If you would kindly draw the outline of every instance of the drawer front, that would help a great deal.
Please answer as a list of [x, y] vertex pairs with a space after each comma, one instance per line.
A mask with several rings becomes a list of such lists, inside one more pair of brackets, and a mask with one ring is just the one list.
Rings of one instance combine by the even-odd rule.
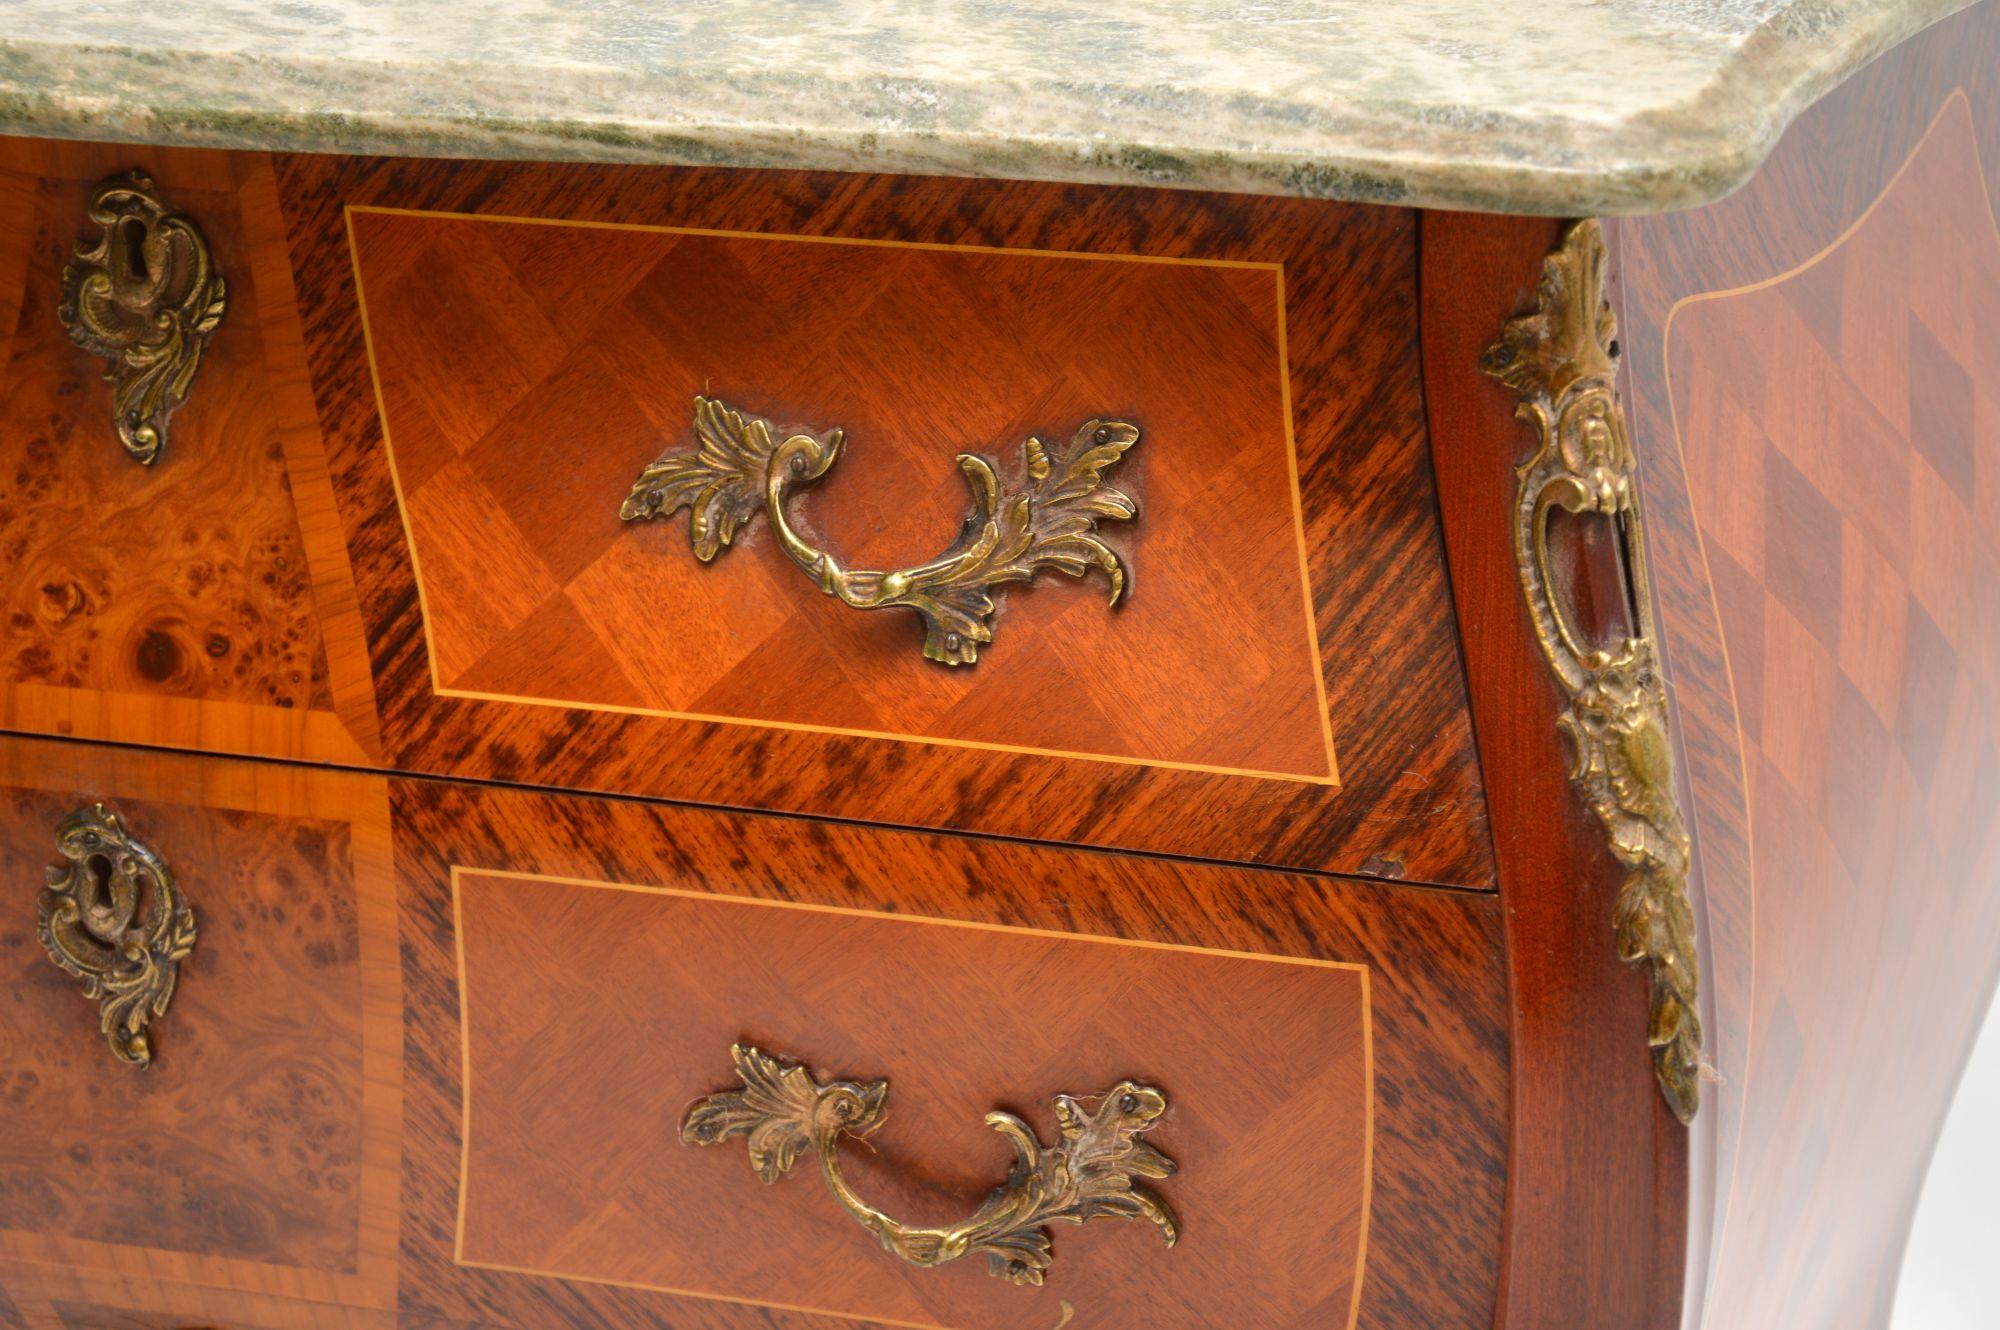
[[[13, 728], [1491, 887], [1491, 855], [1431, 491], [1418, 387], [1411, 213], [1322, 203], [938, 180], [190, 153], [13, 141], [0, 144], [13, 222], [0, 236], [0, 327], [12, 337], [0, 387], [0, 424], [25, 446], [0, 480], [0, 539], [10, 549], [0, 719]], [[117, 437], [134, 372], [81, 331], [63, 276], [80, 240], [106, 274], [132, 262], [91, 215], [92, 188], [136, 166], [200, 229], [219, 284], [187, 314], [195, 361], [157, 457], [141, 466]]]
[[[381, 779], [190, 758], [161, 758], [45, 741], [0, 744], [0, 880], [8, 884], [0, 940], [6, 999], [0, 1002], [0, 1286], [32, 1324], [100, 1325], [86, 1313], [102, 1304], [193, 1319], [227, 1315], [260, 1325], [253, 1308], [290, 1299], [386, 1310], [394, 1306], [400, 1126], [399, 990], [386, 785]], [[188, 913], [178, 961], [153, 953], [176, 972], [164, 1010], [146, 1022], [150, 1066], [121, 1062], [100, 1029], [100, 1003], [52, 961], [38, 935], [37, 885], [65, 863], [56, 831], [67, 816], [101, 805], [166, 868]]]
[[1490, 854], [1429, 482], [1417, 371], [1411, 214], [1320, 203], [958, 181], [291, 157], [277, 161], [315, 379], [372, 646], [387, 746], [405, 769], [1487, 886]]
[[[58, 857], [51, 827], [75, 807], [101, 801], [172, 868], [198, 929], [143, 1071], [115, 1059], [77, 982], [43, 955], [25, 890], [0, 936], [12, 1000], [0, 1004], [0, 1289], [33, 1325], [115, 1313], [141, 1325], [559, 1325], [1024, 1327], [1389, 1326], [1484, 1327], [1493, 1315], [1504, 1185], [1506, 1050], [1499, 905], [1492, 897], [808, 821], [12, 739], [0, 745], [7, 880], [32, 883]], [[887, 1247], [836, 1200], [812, 1141], [770, 1186], [759, 1182], [740, 1134], [703, 1146], [687, 1124], [698, 1100], [744, 1090], [738, 1043], [794, 1060], [821, 1083], [886, 1081], [864, 1144], [829, 1138], [840, 1176], [892, 1223]], [[1096, 1188], [1009, 1222], [961, 1228], [1008, 1179], [1017, 1152], [985, 1119], [1001, 1111], [1045, 1180], [1063, 1159]], [[1043, 1276], [1040, 1286], [988, 1273], [993, 1250]]]
[[[543, 1325], [549, 1308], [582, 1308], [589, 1323], [741, 1326], [838, 1323], [1045, 1330], [1062, 1322], [1136, 1330], [1227, 1325], [1471, 1327], [1491, 1324], [1504, 1182], [1505, 1002], [1497, 901], [1478, 893], [1444, 893], [979, 840], [426, 783], [395, 787], [409, 1014], [405, 1305], [442, 1318]], [[1145, 1216], [1047, 1224], [1053, 1252], [1039, 1288], [995, 1277], [977, 1248], [932, 1268], [888, 1250], [837, 1202], [809, 1144], [784, 1177], [760, 1184], [740, 1135], [703, 1147], [682, 1138], [697, 1100], [745, 1088], [730, 1051], [739, 1043], [791, 1059], [819, 1081], [888, 1082], [865, 1145], [840, 1145], [839, 1170], [860, 1197], [898, 1223], [948, 1229], [978, 1212], [1017, 1156], [984, 1116], [1014, 1113], [1044, 1149], [1058, 1146], [1057, 1095], [1106, 1113], [1124, 1081], [1158, 1089], [1165, 1108], [1140, 1138], [1176, 1164], [1171, 1177], [1136, 1176], [1177, 1219], [1175, 1245]]]
[[[305, 366], [275, 178], [267, 159], [253, 156], [0, 140], [0, 530], [0, 725], [23, 730], [334, 762], [378, 760], [373, 691]], [[91, 214], [95, 187], [137, 169], [149, 174], [164, 205], [194, 219], [224, 293], [220, 318], [206, 338], [184, 401], [163, 420], [165, 443], [150, 466], [134, 459], [119, 436], [121, 388], [105, 378], [112, 361], [72, 341], [65, 315], [65, 268], [106, 234]]]
[[[902, 1324], [1047, 1326], [1056, 1301], [1077, 1305], [1087, 1323], [1159, 1327], [1338, 1324], [1360, 1294], [1374, 1092], [1366, 967], [1203, 953], [616, 884], [464, 871], [454, 875], [463, 1049], [458, 1261], [464, 1266], [803, 1307]], [[1183, 1167], [1169, 1180], [1136, 1179], [1171, 1221], [999, 1224], [953, 1268], [919, 1268], [884, 1252], [833, 1200], [809, 1151], [779, 1185], [759, 1186], [742, 1139], [709, 1149], [669, 1148], [690, 1100], [770, 1073], [777, 1059], [802, 1060], [819, 1081], [889, 1082], [870, 1153], [851, 1150], [839, 1174], [899, 1223], [950, 1229], [1006, 1179], [1015, 1152], [981, 1121], [990, 1110], [1014, 1110], [1046, 1147], [1046, 1168], [1061, 1157], [1052, 1101], [1067, 1092], [1106, 1134], [1143, 1122], [1152, 1102], [1124, 1112], [1116, 1085], [1171, 1087], [1164, 1116], [1142, 1137]], [[1122, 1192], [1121, 1147], [1107, 1142], [1070, 1166]], [[1011, 1276], [1046, 1278], [1045, 1287], [1022, 1289], [988, 1271], [987, 1250]], [[660, 964], [697, 939], [698, 968]], [[632, 1085], [636, 1051], [656, 1070]], [[1187, 1235], [1168, 1249], [1165, 1222]]]

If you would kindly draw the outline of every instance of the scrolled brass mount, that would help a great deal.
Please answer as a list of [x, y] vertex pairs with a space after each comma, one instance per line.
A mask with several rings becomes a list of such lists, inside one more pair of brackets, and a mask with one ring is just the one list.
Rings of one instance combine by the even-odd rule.
[[85, 998], [99, 1001], [101, 1027], [118, 1059], [141, 1068], [151, 1064], [152, 1050], [148, 1029], [152, 1017], [165, 1015], [174, 993], [180, 961], [190, 953], [196, 940], [195, 918], [168, 866], [156, 852], [130, 833], [119, 816], [98, 802], [67, 815], [56, 826], [57, 849], [67, 866], [49, 868], [38, 901], [38, 936], [53, 963], [80, 980]]
[[166, 444], [169, 416], [189, 393], [208, 341], [228, 306], [226, 281], [216, 270], [208, 241], [194, 219], [169, 207], [147, 175], [136, 171], [102, 181], [92, 192], [88, 216], [102, 228], [94, 240], [81, 240], [63, 273], [58, 316], [74, 343], [109, 362], [104, 376], [113, 386], [113, 414], [118, 437], [128, 453], [143, 465], [152, 465]]
[[925, 619], [924, 656], [950, 666], [976, 662], [979, 644], [992, 641], [993, 588], [1003, 583], [1029, 581], [1046, 568], [1080, 578], [1098, 567], [1110, 582], [1110, 604], [1117, 605], [1130, 585], [1125, 563], [1097, 534], [1099, 520], [1133, 520], [1138, 508], [1130, 496], [1104, 483], [1104, 473], [1138, 442], [1140, 429], [1124, 420], [1093, 419], [1079, 427], [1066, 448], [1052, 450], [1033, 437], [1024, 444], [1024, 484], [1007, 488], [990, 460], [968, 453], [956, 458], [975, 504], [954, 547], [930, 562], [894, 571], [847, 569], [833, 554], [811, 543], [787, 517], [785, 502], [794, 490], [824, 477], [844, 450], [845, 431], [780, 433], [765, 419], [744, 415], [712, 397], [695, 398], [696, 448], [670, 450], [644, 469], [620, 508], [626, 522], [662, 517], [686, 507], [693, 553], [704, 563], [713, 560], [760, 511], [767, 514], [785, 553], [822, 591], [857, 609], [910, 608]]
[[1140, 1180], [1172, 1176], [1174, 1162], [1138, 1137], [1154, 1127], [1166, 1109], [1165, 1096], [1151, 1087], [1124, 1080], [1098, 1097], [1094, 1110], [1068, 1094], [1053, 1101], [1060, 1140], [1045, 1147], [1022, 1119], [1004, 1112], [987, 1113], [984, 1121], [1011, 1142], [1017, 1155], [1008, 1177], [967, 1220], [945, 1228], [917, 1227], [896, 1221], [862, 1200], [841, 1173], [837, 1149], [843, 1137], [865, 1138], [880, 1125], [888, 1088], [886, 1080], [818, 1082], [802, 1065], [739, 1043], [731, 1053], [743, 1088], [704, 1097], [689, 1109], [680, 1133], [684, 1142], [709, 1146], [744, 1136], [752, 1168], [767, 1185], [785, 1177], [803, 1150], [813, 1150], [835, 1199], [892, 1254], [919, 1267], [934, 1267], [975, 1252], [986, 1255], [990, 1274], [1020, 1285], [1041, 1285], [1053, 1255], [1048, 1223], [1081, 1223], [1094, 1218], [1150, 1219], [1170, 1248], [1178, 1241], [1178, 1224], [1164, 1200]]
[[[1626, 961], [1651, 963], [1652, 989], [1648, 1036], [1663, 1097], [1684, 1123], [1699, 1110], [1702, 1030], [1698, 1014], [1699, 963], [1688, 889], [1691, 843], [1676, 791], [1667, 694], [1660, 670], [1635, 459], [1617, 390], [1616, 325], [1605, 295], [1606, 250], [1596, 221], [1574, 222], [1544, 264], [1536, 310], [1511, 321], [1480, 361], [1481, 370], [1508, 385], [1518, 397], [1517, 414], [1537, 430], [1537, 451], [1519, 467], [1513, 528], [1517, 566], [1535, 635], [1569, 703], [1557, 723], [1571, 743], [1571, 780], [1604, 825], [1611, 851], [1628, 869], [1615, 906], [1616, 945]], [[1626, 593], [1634, 621], [1630, 633], [1598, 643], [1578, 624], [1565, 583], [1552, 565], [1549, 522], [1557, 510], [1610, 525], [1610, 546], [1623, 552]]]

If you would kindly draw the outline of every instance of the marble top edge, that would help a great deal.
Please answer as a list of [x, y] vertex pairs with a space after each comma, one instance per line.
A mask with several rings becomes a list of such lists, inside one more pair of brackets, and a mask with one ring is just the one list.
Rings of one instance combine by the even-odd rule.
[[877, 171], [1178, 187], [1474, 210], [1574, 215], [1663, 211], [1712, 201], [1745, 181], [1796, 113], [1872, 57], [1969, 0], [1551, 0], [1524, 26], [1518, 8], [1482, 0], [1255, 0], [1231, 8], [1136, 0], [1113, 21], [1077, 0], [889, 4], [697, 0], [663, 14], [647, 0], [308, 0], [270, 5], [243, 0], [190, 0], [174, 8], [112, 0], [0, 0], [0, 133], [228, 148]]

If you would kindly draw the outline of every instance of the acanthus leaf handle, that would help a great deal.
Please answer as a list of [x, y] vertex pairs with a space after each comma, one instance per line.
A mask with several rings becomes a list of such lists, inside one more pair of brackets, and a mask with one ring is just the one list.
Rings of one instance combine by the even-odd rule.
[[965, 1221], [944, 1227], [915, 1226], [897, 1221], [861, 1198], [841, 1169], [838, 1149], [842, 1138], [865, 1138], [880, 1125], [888, 1091], [887, 1080], [822, 1082], [794, 1060], [740, 1042], [730, 1050], [741, 1088], [705, 1096], [690, 1107], [680, 1129], [683, 1142], [709, 1146], [742, 1137], [754, 1172], [768, 1185], [785, 1177], [802, 1155], [815, 1158], [837, 1203], [890, 1253], [919, 1267], [934, 1267], [976, 1252], [986, 1256], [990, 1273], [1016, 1284], [1041, 1285], [1053, 1256], [1048, 1224], [1102, 1218], [1146, 1218], [1156, 1225], [1169, 1248], [1178, 1241], [1179, 1223], [1164, 1200], [1146, 1182], [1175, 1174], [1174, 1162], [1141, 1137], [1156, 1125], [1168, 1106], [1161, 1090], [1131, 1081], [1121, 1081], [1097, 1097], [1057, 1096], [1054, 1103], [1059, 1139], [1044, 1146], [1027, 1123], [1010, 1113], [991, 1112], [984, 1122], [1007, 1138], [1017, 1154], [1009, 1175]]
[[956, 462], [970, 489], [973, 506], [954, 545], [931, 561], [898, 570], [852, 569], [803, 534], [787, 513], [787, 501], [799, 489], [824, 477], [844, 452], [845, 430], [781, 432], [765, 419], [741, 413], [715, 398], [697, 396], [694, 415], [695, 448], [672, 448], [644, 469], [620, 508], [621, 519], [635, 522], [689, 510], [689, 537], [698, 560], [709, 563], [760, 513], [766, 515], [784, 552], [826, 594], [859, 609], [906, 608], [920, 613], [926, 628], [923, 654], [947, 666], [976, 663], [980, 644], [993, 640], [994, 588], [1051, 570], [1081, 578], [1096, 568], [1105, 574], [1114, 606], [1129, 592], [1130, 574], [1125, 559], [1100, 537], [1099, 522], [1136, 519], [1139, 507], [1129, 495], [1105, 482], [1105, 475], [1139, 440], [1140, 430], [1130, 422], [1102, 418], [1084, 421], [1065, 446], [1052, 448], [1031, 436], [1023, 446], [1022, 476], [1007, 484], [991, 460], [967, 452]]

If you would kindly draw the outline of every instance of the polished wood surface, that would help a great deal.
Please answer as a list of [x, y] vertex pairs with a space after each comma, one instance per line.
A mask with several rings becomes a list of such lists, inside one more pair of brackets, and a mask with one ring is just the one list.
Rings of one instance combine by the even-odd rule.
[[[389, 764], [404, 769], [1470, 885], [1490, 886], [1490, 849], [1428, 479], [1419, 400], [1410, 213], [1321, 203], [878, 176], [278, 158], [310, 361], [369, 637]], [[828, 603], [756, 536], [709, 567], [695, 563], [676, 524], [621, 529], [614, 510], [640, 465], [687, 430], [692, 389], [773, 394], [744, 408], [852, 428], [852, 454], [805, 507], [838, 544], [887, 553], [929, 544], [963, 512], [948, 455], [967, 443], [1013, 464], [1021, 434], [1055, 434], [1087, 400], [1161, 422], [1128, 458], [1145, 513], [1110, 536], [1136, 557], [1133, 605], [1108, 614], [1095, 589], [1059, 579], [1007, 592], [1006, 625], [979, 664], [954, 675], [916, 658], [913, 626]], [[545, 698], [749, 712], [756, 725], [452, 694], [525, 688]], [[771, 726], [802, 721], [1084, 753], [1067, 757]], [[859, 245], [680, 236], [630, 227], [674, 227], [875, 242]], [[754, 614], [740, 640], [716, 646], [722, 589]], [[407, 444], [413, 557], [390, 460]], [[564, 226], [381, 215], [380, 208], [563, 222]], [[1086, 260], [909, 249], [912, 244], [1083, 254]], [[363, 300], [370, 308], [391, 445], [368, 366]], [[1301, 502], [1294, 514], [1284, 470], [1287, 391]], [[773, 311], [796, 300], [826, 316], [787, 331]], [[1316, 639], [1307, 634], [1297, 565], [1302, 528]], [[453, 310], [493, 310], [468, 320], [423, 303], [429, 281]], [[1276, 767], [1276, 778], [1160, 764]], [[1328, 724], [1341, 784], [1326, 784]], [[1188, 394], [1222, 404], [1206, 420]]]
[[[394, 1023], [398, 997], [386, 790], [382, 780], [26, 740], [0, 741], [0, 877], [15, 885], [0, 937], [8, 995], [0, 1010], [0, 1283], [26, 1315], [55, 1300], [93, 1301], [126, 1279], [157, 1286], [168, 1311], [193, 1287], [387, 1309], [395, 1303], [400, 1050]], [[104, 800], [174, 868], [201, 930], [167, 1014], [154, 1020], [155, 1062], [143, 1071], [117, 1062], [105, 1047], [93, 1005], [45, 955], [34, 933], [34, 887], [54, 855], [54, 820], [92, 800]]]
[[[1290, 429], [1281, 268], [691, 234], [353, 210], [350, 217], [357, 284], [440, 694], [708, 717], [1230, 770], [1272, 779], [1335, 782], [1335, 756], [1305, 584]], [[665, 448], [694, 448], [691, 401], [702, 392], [772, 421], [846, 430], [844, 459], [795, 506], [846, 566], [902, 569], [929, 561], [955, 540], [972, 502], [954, 459], [964, 450], [989, 456], [1018, 484], [1026, 437], [1063, 447], [1082, 422], [1105, 417], [1136, 422], [1142, 438], [1106, 479], [1138, 502], [1138, 519], [1101, 528], [1133, 573], [1127, 599], [1107, 610], [1105, 581], [1049, 576], [1001, 591], [995, 638], [972, 667], [944, 668], [920, 654], [920, 620], [908, 610], [864, 615], [842, 607], [786, 560], [763, 516], [708, 566], [694, 560], [685, 513], [637, 527], [619, 521], [618, 506], [641, 469]]]
[[[0, 644], [0, 718], [11, 728], [326, 761], [370, 761], [376, 744], [373, 697], [305, 374], [273, 177], [261, 157], [0, 140], [0, 435], [10, 442], [0, 477], [0, 596], [7, 622]], [[197, 215], [231, 284], [229, 311], [212, 341], [198, 387], [174, 421], [172, 455], [153, 468], [139, 467], [118, 447], [102, 361], [73, 344], [55, 314], [63, 265], [86, 228], [89, 190], [99, 179], [137, 166], [154, 171], [173, 203]]]
[[[458, 1201], [459, 1263], [751, 1302], [794, 1304], [890, 1325], [1047, 1328], [1067, 1303], [1086, 1324], [1196, 1330], [1215, 1325], [1326, 1326], [1352, 1322], [1365, 1261], [1374, 1093], [1367, 969], [858, 913], [845, 914], [622, 884], [574, 882], [467, 871], [454, 879], [464, 1048], [464, 1168]], [[1171, 1250], [1147, 1222], [1054, 1226], [1054, 1261], [1040, 1290], [993, 1279], [979, 1255], [929, 1271], [896, 1260], [834, 1204], [810, 1156], [776, 1186], [757, 1182], [741, 1141], [704, 1149], [678, 1143], [678, 1122], [690, 1100], [735, 1085], [727, 1050], [739, 1040], [803, 1060], [820, 1079], [889, 1080], [886, 1121], [843, 1165], [858, 1192], [898, 1221], [939, 1226], [967, 1217], [1007, 1175], [1015, 1154], [981, 1119], [1004, 1106], [1052, 1140], [1055, 1094], [1096, 1095], [1127, 1078], [1168, 1091], [1168, 1113], [1146, 1139], [1182, 1166], [1155, 1187], [1186, 1228]]]
[[[58, 1267], [19, 1267], [9, 1270], [5, 1277], [15, 1301], [0, 1291], [0, 1330], [403, 1330], [417, 1323], [399, 1320], [393, 1312], [269, 1296], [245, 1291], [172, 1284], [140, 1277], [93, 1276], [86, 1290], [79, 1290], [74, 1276]], [[433, 1326], [431, 1330], [473, 1330], [477, 1328]]]
[[1513, 527], [1517, 469], [1537, 447], [1536, 435], [1516, 416], [1514, 395], [1477, 365], [1508, 319], [1534, 308], [1543, 260], [1561, 235], [1556, 220], [1427, 213], [1423, 233], [1424, 346], [1430, 426], [1460, 630], [1470, 660], [1473, 715], [1493, 814], [1500, 891], [1507, 910], [1512, 1088], [1507, 1244], [1496, 1324], [1514, 1330], [1566, 1330], [1581, 1325], [1669, 1330], [1678, 1324], [1686, 1203], [1687, 1135], [1659, 1095], [1647, 1041], [1649, 984], [1644, 969], [1623, 964], [1614, 947], [1614, 900], [1626, 871], [1607, 847], [1604, 830], [1569, 781], [1570, 752], [1555, 722], [1566, 704], [1532, 631], [1514, 551]]
[[[1477, 357], [1532, 294], [1556, 222], [1148, 191], [804, 174], [181, 153], [0, 142], [0, 423], [19, 444], [0, 473], [0, 728], [153, 747], [0, 739], [0, 867], [25, 901], [0, 945], [0, 1326], [828, 1329], [849, 1325], [1549, 1327], [1880, 1327], [1929, 1148], [2000, 965], [2000, 434], [2000, 4], [1987, 3], [1906, 46], [1804, 118], [1749, 188], [1713, 208], [1613, 227], [1616, 296], [1704, 928], [1710, 1079], [1691, 1134], [1660, 1103], [1645, 1041], [1647, 976], [1616, 957], [1611, 906], [1622, 872], [1568, 779], [1558, 691], [1531, 637], [1510, 535], [1516, 468], [1534, 442]], [[1079, 413], [1127, 413], [1148, 429], [1123, 474], [1144, 515], [1110, 534], [1137, 571], [1135, 603], [1107, 613], [1095, 582], [1011, 587], [992, 650], [957, 675], [916, 659], [915, 626], [825, 601], [759, 535], [702, 568], [675, 522], [620, 528], [614, 508], [639, 465], [685, 433], [698, 388], [785, 423], [848, 427], [854, 451], [798, 509], [845, 556], [888, 564], [930, 552], [962, 512], [953, 451], [1014, 452]], [[1166, 1090], [1180, 1247], [1133, 1223], [1062, 1227], [1047, 1288], [1011, 1289], [970, 1262], [926, 1272], [896, 1263], [837, 1210], [812, 1171], [760, 1188], [740, 1152], [678, 1143], [686, 1104], [729, 1083], [727, 1044], [743, 1037], [892, 1087], [889, 1122], [850, 1166], [891, 1213], [944, 1222], [975, 1206], [1007, 1162], [979, 1115], [1004, 1106], [1048, 1133], [1048, 1097], [1137, 1076]], [[198, 212], [230, 267], [233, 307], [160, 469], [131, 466], [112, 440], [96, 364], [63, 338], [48, 303], [90, 182], [139, 164]], [[146, 1074], [113, 1063], [85, 1000], [40, 954], [29, 913], [56, 814], [104, 797], [181, 867], [203, 929]]]
[[[851, 1319], [716, 1300], [716, 1293], [927, 1324], [1055, 1324], [1065, 1302], [1095, 1325], [1208, 1324], [1253, 1305], [1302, 1325], [1488, 1325], [1497, 1280], [1507, 1071], [1498, 901], [1486, 893], [1441, 891], [1000, 842], [25, 739], [0, 741], [13, 880], [35, 880], [47, 815], [84, 797], [111, 800], [176, 865], [203, 929], [147, 1073], [114, 1063], [74, 985], [41, 958], [29, 920], [0, 928], [20, 978], [0, 1013], [7, 1072], [0, 1287], [26, 1325], [525, 1326], [560, 1324], [833, 1327]], [[1048, 1097], [1094, 1078], [1154, 1077], [1173, 1104], [1157, 1138], [1184, 1167], [1171, 1186], [1186, 1236], [1171, 1252], [1144, 1226], [1100, 1222], [1058, 1232], [1054, 1281], [1042, 1291], [1010, 1288], [970, 1265], [920, 1272], [894, 1263], [838, 1213], [810, 1173], [765, 1192], [735, 1151], [696, 1151], [676, 1139], [686, 1103], [727, 1083], [727, 1042], [748, 1036], [788, 1042], [823, 1070], [893, 1078], [892, 1122], [854, 1166], [867, 1193], [910, 1215], [943, 1218], [979, 1199], [1006, 1162], [979, 1115], [1010, 1106], [1047, 1131]], [[702, 1247], [717, 1224], [771, 1245], [760, 1266], [732, 1241]], [[599, 1280], [645, 1285], [692, 1273], [697, 1298]]]
[[[29, 1295], [19, 1320], [8, 1321], [5, 1302], [0, 1302], [0, 1328], [7, 1330], [400, 1330], [393, 1312], [373, 1312], [322, 1302], [305, 1302], [200, 1288], [167, 1288], [141, 1280], [103, 1280], [85, 1294], [74, 1294], [35, 1271], [15, 1279]], [[47, 1299], [37, 1295], [44, 1283], [53, 1293]]]
[[[1079, 1325], [1236, 1324], [1259, 1300], [1277, 1324], [1350, 1325], [1359, 1204], [1367, 1214], [1359, 1325], [1489, 1326], [1497, 1271], [1506, 1081], [1498, 903], [1485, 893], [1443, 892], [989, 841], [425, 782], [393, 787], [404, 900], [408, 1062], [403, 1299], [405, 1313], [505, 1324], [830, 1325], [832, 1317], [717, 1302], [715, 1293], [929, 1325], [1055, 1325], [1067, 1300]], [[809, 1170], [764, 1190], [735, 1145], [702, 1151], [678, 1142], [679, 1117], [694, 1098], [729, 1086], [727, 1044], [745, 1037], [797, 1054], [825, 1074], [889, 1077], [889, 1122], [852, 1161], [862, 1190], [892, 1212], [949, 1220], [979, 1202], [1007, 1157], [979, 1115], [1003, 1105], [1042, 1125], [1050, 1093], [1108, 1077], [1155, 1078], [1171, 1106], [1154, 1139], [1183, 1169], [1167, 1182], [1186, 1234], [1171, 1252], [1146, 1225], [1098, 1222], [1055, 1232], [1058, 1256], [1042, 1290], [995, 1282], [974, 1260], [925, 1272], [900, 1265], [858, 1231]], [[1372, 1168], [1356, 1172], [1357, 1127], [1373, 1112]], [[1373, 1110], [1351, 1098], [1372, 1042]], [[1359, 972], [1309, 961], [1365, 966], [1369, 1022], [1360, 1024]], [[574, 885], [574, 881], [669, 889], [674, 895]], [[461, 1134], [469, 1060], [471, 1137]], [[461, 1037], [459, 943], [467, 993]]]
[[[955, 181], [462, 163], [430, 165], [12, 142], [4, 177], [32, 203], [0, 237], [0, 323], [11, 336], [0, 401], [28, 446], [0, 520], [15, 561], [0, 721], [22, 730], [677, 798], [1472, 886], [1491, 886], [1491, 851], [1429, 484], [1418, 395], [1412, 215], [1344, 205]], [[1112, 537], [1138, 555], [1132, 603], [1107, 612], [1100, 587], [1056, 579], [1006, 592], [1002, 637], [979, 666], [954, 673], [918, 659], [899, 614], [846, 614], [772, 559], [760, 532], [712, 568], [693, 562], [670, 525], [621, 528], [614, 502], [645, 459], [686, 431], [690, 385], [713, 387], [717, 359], [774, 388], [767, 411], [841, 415], [856, 451], [807, 508], [862, 559], [932, 546], [963, 514], [948, 455], [962, 445], [1015, 463], [1020, 440], [1112, 403], [1152, 431], [1126, 466], [1147, 515]], [[109, 391], [53, 320], [50, 302], [88, 184], [137, 164], [206, 222], [232, 301], [166, 462], [148, 471], [86, 446]], [[732, 269], [760, 284], [727, 307], [688, 298]], [[379, 398], [364, 336], [362, 286], [380, 299]], [[409, 485], [406, 530], [385, 425], [398, 421]], [[670, 235], [660, 225], [862, 243]], [[826, 317], [786, 324], [773, 310], [813, 299]], [[822, 334], [834, 344], [809, 372], [789, 364]], [[472, 215], [565, 222], [528, 228]]]
[[1801, 120], [1745, 192], [1708, 210], [1621, 223], [1627, 342], [1662, 601], [1693, 790], [1709, 934], [1711, 1103], [1697, 1188], [1712, 1195], [1693, 1274], [1708, 1326], [1879, 1327], [1887, 1322], [1901, 1251], [1934, 1142], [2000, 968], [2000, 458], [2000, 82], [2000, 6], [1987, 4], [1947, 21], [1869, 69]]

